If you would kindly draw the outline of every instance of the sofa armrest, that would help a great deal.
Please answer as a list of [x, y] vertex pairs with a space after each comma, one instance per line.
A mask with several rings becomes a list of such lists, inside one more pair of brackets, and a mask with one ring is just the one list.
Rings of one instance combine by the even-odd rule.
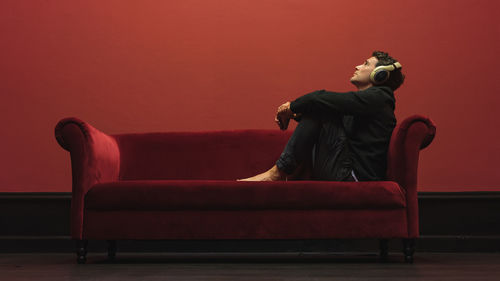
[[408, 238], [416, 238], [419, 236], [418, 197], [417, 189], [418, 167], [418, 162], [421, 150], [429, 146], [433, 140], [436, 133], [436, 127], [432, 120], [426, 117], [418, 115], [414, 115], [406, 119], [399, 128], [394, 140], [397, 144], [392, 147], [398, 151], [391, 151], [392, 154], [396, 153], [399, 155], [392, 164], [389, 175], [389, 180], [396, 180], [406, 194], [406, 202], [408, 210], [407, 219], [408, 217]]
[[59, 121], [55, 128], [55, 136], [58, 143], [66, 150], [70, 152], [72, 173], [72, 190], [71, 213], [71, 236], [76, 239], [82, 239], [83, 215], [84, 200], [85, 195], [92, 186], [97, 183], [111, 181], [116, 181], [119, 179], [120, 161], [120, 154], [118, 145], [114, 137], [106, 134], [96, 129], [87, 123], [77, 118], [69, 117]]

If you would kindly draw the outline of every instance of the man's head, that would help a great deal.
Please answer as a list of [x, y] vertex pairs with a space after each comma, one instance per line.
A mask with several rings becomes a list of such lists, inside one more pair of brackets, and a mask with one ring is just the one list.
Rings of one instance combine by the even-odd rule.
[[[352, 84], [353, 84], [360, 90], [367, 89], [375, 84], [370, 80], [370, 75], [373, 70], [378, 66], [385, 65], [390, 65], [398, 61], [391, 57], [387, 53], [379, 51], [374, 51], [371, 57], [365, 60], [363, 64], [356, 66], [356, 70], [350, 80]], [[404, 82], [405, 76], [401, 71], [401, 67], [390, 72], [389, 80], [379, 85], [389, 86], [394, 92]]]

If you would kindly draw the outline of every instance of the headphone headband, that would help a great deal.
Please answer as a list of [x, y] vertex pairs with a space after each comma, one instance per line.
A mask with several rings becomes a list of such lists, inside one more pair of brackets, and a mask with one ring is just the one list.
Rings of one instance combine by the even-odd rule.
[[402, 65], [398, 62], [396, 62], [390, 65], [386, 65], [377, 67], [379, 69], [384, 69], [389, 71], [393, 71], [394, 70], [402, 67]]

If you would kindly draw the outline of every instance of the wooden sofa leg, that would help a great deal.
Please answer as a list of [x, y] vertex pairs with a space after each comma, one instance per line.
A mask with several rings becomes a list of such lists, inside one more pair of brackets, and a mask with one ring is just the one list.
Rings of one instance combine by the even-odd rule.
[[404, 258], [406, 263], [413, 263], [413, 256], [415, 249], [415, 244], [416, 240], [415, 238], [411, 238], [409, 239], [403, 239], [403, 246]]
[[110, 260], [114, 260], [116, 256], [117, 247], [116, 246], [116, 240], [107, 240], [108, 246], [108, 259]]
[[379, 239], [379, 243], [380, 255], [379, 254], [380, 259], [382, 262], [386, 262], [388, 259], [388, 249], [389, 239], [386, 239], [382, 238], [384, 239]]
[[77, 241], [76, 239], [76, 246], [77, 262], [78, 264], [82, 264], [86, 263], [86, 259], [87, 251], [88, 240], [82, 240], [78, 239]]

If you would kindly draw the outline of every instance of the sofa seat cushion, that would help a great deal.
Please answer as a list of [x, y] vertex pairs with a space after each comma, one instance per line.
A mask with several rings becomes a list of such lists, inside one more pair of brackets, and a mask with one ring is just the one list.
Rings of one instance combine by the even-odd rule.
[[85, 197], [85, 208], [96, 210], [219, 210], [278, 209], [387, 209], [402, 208], [406, 207], [405, 193], [396, 182], [390, 181], [345, 182], [327, 181], [289, 181], [261, 182], [218, 180], [125, 180], [127, 181], [104, 182], [93, 185]]

